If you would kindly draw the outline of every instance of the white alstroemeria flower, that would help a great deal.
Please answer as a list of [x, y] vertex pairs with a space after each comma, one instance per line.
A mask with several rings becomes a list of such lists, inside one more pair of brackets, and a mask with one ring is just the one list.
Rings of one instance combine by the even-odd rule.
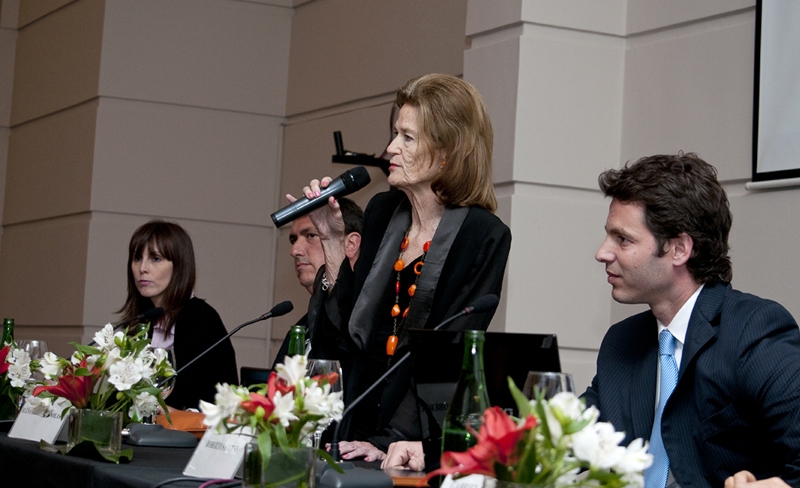
[[112, 323], [107, 323], [101, 330], [95, 333], [94, 338], [97, 348], [103, 350], [109, 347], [114, 345], [114, 338], [115, 336]]
[[573, 421], [578, 420], [585, 410], [585, 405], [573, 392], [559, 392], [549, 400], [549, 404], [554, 413], [561, 421], [563, 425], [567, 425]]
[[147, 392], [142, 392], [137, 395], [128, 412], [129, 417], [141, 419], [155, 413], [158, 407], [158, 401], [156, 397]]
[[31, 373], [30, 368], [26, 365], [10, 364], [7, 371], [8, 377], [12, 386], [16, 388], [21, 388], [25, 386], [27, 380], [31, 377]]
[[155, 374], [154, 364], [152, 358], [146, 358], [138, 357], [134, 360], [138, 368], [139, 367], [142, 377], [147, 378], [148, 380], [152, 378]]
[[625, 454], [619, 462], [617, 462], [613, 469], [619, 473], [633, 474], [640, 473], [651, 466], [653, 462], [653, 456], [647, 452], [649, 445], [639, 438], [632, 441], [626, 449]]
[[155, 364], [157, 367], [165, 361], [169, 362], [168, 361], [168, 354], [166, 349], [160, 348], [156, 348], [152, 350], [155, 360]]
[[621, 478], [627, 488], [644, 488], [644, 477], [642, 473], [625, 473]]
[[16, 388], [21, 388], [25, 386], [27, 380], [31, 377], [30, 362], [30, 355], [25, 351], [21, 349], [13, 349], [10, 354], [6, 357], [6, 361], [9, 365], [7, 372], [7, 374], [12, 386]]
[[275, 368], [279, 379], [283, 379], [288, 385], [296, 385], [303, 383], [302, 379], [306, 376], [307, 366], [307, 356], [303, 355], [297, 355], [295, 356], [287, 356], [283, 364], [277, 364]]
[[116, 362], [108, 369], [109, 373], [108, 380], [117, 390], [122, 391], [128, 390], [142, 379], [142, 371], [140, 366], [136, 364], [136, 360], [129, 356]]
[[205, 416], [203, 420], [203, 424], [212, 428], [216, 428], [218, 433], [224, 432], [222, 428], [225, 422], [230, 416], [225, 414], [221, 408], [217, 405], [200, 400], [199, 405], [200, 410]]
[[61, 375], [63, 369], [62, 364], [58, 357], [52, 352], [47, 351], [40, 360], [40, 371], [48, 378], [54, 378]]
[[15, 364], [20, 366], [29, 367], [31, 361], [30, 356], [25, 350], [16, 348], [18, 349], [12, 349], [10, 354], [6, 357], [6, 362], [11, 364]]
[[576, 457], [581, 460], [589, 462], [592, 468], [603, 469], [610, 469], [619, 463], [626, 456], [626, 449], [618, 444], [624, 439], [624, 433], [615, 431], [613, 425], [607, 422], [600, 422], [586, 427], [580, 431], [572, 434], [573, 450]]
[[236, 413], [243, 400], [249, 399], [247, 389], [243, 387], [233, 386], [224, 383], [216, 385], [215, 404], [209, 403], [204, 401], [200, 401], [200, 410], [204, 413], [205, 417], [203, 421], [204, 425], [217, 428], [217, 432], [223, 432], [226, 421]]
[[293, 392], [288, 392], [284, 395], [277, 391], [273, 399], [275, 406], [272, 416], [278, 418], [280, 423], [285, 427], [289, 427], [290, 422], [300, 420], [295, 414], [295, 404]]

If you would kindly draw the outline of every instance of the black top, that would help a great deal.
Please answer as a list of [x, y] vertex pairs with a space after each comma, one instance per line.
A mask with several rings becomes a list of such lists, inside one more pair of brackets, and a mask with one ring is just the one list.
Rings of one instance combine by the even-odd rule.
[[[192, 364], [177, 377], [175, 387], [165, 401], [167, 405], [177, 409], [198, 408], [200, 400], [213, 403], [216, 390], [215, 385], [219, 383], [238, 384], [238, 375], [235, 354], [231, 341], [227, 339]], [[192, 298], [181, 310], [176, 319], [174, 331], [174, 348], [176, 359], [176, 370], [196, 357], [227, 334], [227, 330], [215, 309], [199, 298]]]
[[[391, 219], [398, 206], [409, 206], [407, 197], [400, 190], [376, 195], [369, 203], [365, 212], [360, 255], [353, 271], [343, 263], [332, 294], [327, 301], [311, 302], [308, 317], [313, 330], [312, 349], [319, 357], [337, 358], [342, 362], [346, 404], [355, 399], [381, 375], [386, 372], [389, 362], [386, 353], [386, 340], [393, 331], [393, 321], [389, 312], [394, 302], [396, 273], [390, 273], [384, 285], [383, 303], [378, 306], [380, 318], [371, 324], [359, 324], [369, 328], [369, 336], [364, 348], [359, 347], [352, 337], [350, 327], [340, 325], [348, 324], [354, 305], [374, 262]], [[434, 293], [426, 323], [405, 323], [403, 328], [432, 328], [486, 294], [500, 294], [511, 238], [510, 229], [495, 216], [486, 210], [474, 207], [469, 209], [446, 256]], [[415, 398], [411, 389], [411, 362], [407, 362], [344, 420], [345, 438], [370, 441], [377, 447], [385, 451], [390, 443], [399, 440], [419, 440], [423, 437]], [[462, 317], [449, 326], [449, 330], [487, 329], [493, 312]], [[393, 358], [400, 358], [408, 351], [406, 334], [401, 330], [399, 345]], [[386, 243], [396, 258], [400, 241]]]

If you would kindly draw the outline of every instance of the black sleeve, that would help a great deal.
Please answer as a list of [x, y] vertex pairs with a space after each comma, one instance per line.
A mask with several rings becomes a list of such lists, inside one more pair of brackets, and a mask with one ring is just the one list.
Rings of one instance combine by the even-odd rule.
[[[205, 355], [201, 357], [178, 375], [174, 389], [165, 401], [169, 406], [179, 409], [198, 408], [199, 401], [213, 402], [216, 391], [215, 385], [219, 383], [238, 384], [238, 374], [234, 349], [230, 339], [226, 339]], [[215, 309], [202, 300], [194, 298], [181, 310], [176, 320], [174, 349], [176, 358], [177, 369], [200, 355], [209, 347], [226, 335], [227, 331], [219, 315]]]

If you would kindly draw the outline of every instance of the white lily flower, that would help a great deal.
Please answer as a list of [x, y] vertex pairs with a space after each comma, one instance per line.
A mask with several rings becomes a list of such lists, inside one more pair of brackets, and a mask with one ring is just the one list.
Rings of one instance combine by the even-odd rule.
[[203, 421], [204, 425], [211, 427], [216, 427], [218, 432], [224, 431], [225, 423], [230, 417], [234, 416], [242, 401], [248, 398], [245, 388], [233, 386], [233, 388], [225, 383], [216, 385], [215, 404], [202, 401], [200, 403], [200, 410], [204, 413], [205, 417]]
[[60, 376], [62, 373], [62, 369], [63, 369], [58, 357], [52, 352], [47, 351], [44, 355], [40, 360], [40, 371], [48, 378], [54, 378]]
[[585, 410], [585, 405], [573, 392], [559, 392], [548, 401], [550, 407], [555, 411], [557, 416], [562, 416], [567, 418], [571, 422], [579, 419]]

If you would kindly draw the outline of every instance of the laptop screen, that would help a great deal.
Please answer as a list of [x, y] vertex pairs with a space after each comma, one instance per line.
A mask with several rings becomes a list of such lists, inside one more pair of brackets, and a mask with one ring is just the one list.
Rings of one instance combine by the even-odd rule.
[[[556, 335], [486, 332], [484, 347], [484, 369], [490, 403], [517, 415], [516, 405], [509, 391], [507, 377], [511, 377], [521, 391], [529, 371], [540, 371], [561, 372]], [[463, 333], [456, 331], [438, 331], [426, 329], [409, 329], [409, 342], [414, 378], [419, 398], [428, 405], [437, 421], [441, 426], [456, 388], [463, 359]]]

